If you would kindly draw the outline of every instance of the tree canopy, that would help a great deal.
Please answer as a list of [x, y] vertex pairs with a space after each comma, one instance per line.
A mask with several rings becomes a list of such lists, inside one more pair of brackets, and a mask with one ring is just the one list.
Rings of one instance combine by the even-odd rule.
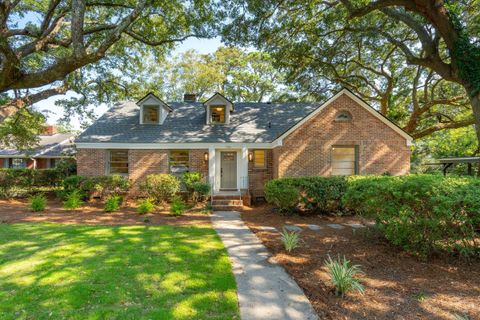
[[[402, 113], [409, 114], [403, 122], [406, 130], [419, 137], [438, 130], [459, 127], [475, 123], [480, 140], [480, 54], [479, 1], [391, 0], [362, 1], [358, 0], [323, 1], [314, 0], [300, 1], [296, 0], [280, 1], [249, 0], [246, 5], [244, 1], [236, 1], [225, 10], [232, 21], [224, 26], [224, 37], [231, 43], [254, 45], [273, 54], [281, 67], [287, 70], [289, 79], [310, 90], [321, 92], [330, 86], [330, 82], [354, 89], [368, 100], [375, 101], [383, 113]], [[471, 112], [465, 112], [464, 107], [467, 102]]]
[[[96, 77], [111, 78], [108, 67], [112, 65], [118, 66], [124, 63], [128, 65], [134, 63], [147, 51], [156, 55], [162, 55], [176, 43], [192, 36], [201, 37], [208, 37], [212, 35], [215, 24], [213, 17], [213, 3], [208, 0], [182, 1], [153, 1], [149, 0], [131, 1], [106, 0], [100, 1], [72, 0], [13, 1], [8, 0], [0, 2], [0, 93], [15, 90], [15, 98], [0, 108], [0, 118], [4, 118], [24, 107], [53, 95], [64, 93], [77, 85], [79, 80], [95, 82]], [[74, 72], [82, 68], [81, 75]], [[33, 93], [32, 88], [41, 88]]]

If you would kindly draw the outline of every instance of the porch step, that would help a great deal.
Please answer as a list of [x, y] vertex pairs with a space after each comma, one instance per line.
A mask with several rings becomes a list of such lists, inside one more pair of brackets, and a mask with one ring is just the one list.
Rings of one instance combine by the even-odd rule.
[[239, 210], [243, 208], [243, 202], [242, 198], [240, 194], [214, 194], [212, 197], [211, 201], [212, 207], [214, 211], [232, 211]]
[[243, 206], [241, 205], [212, 205], [213, 212], [214, 211], [233, 211], [242, 210], [243, 208]]
[[213, 207], [214, 206], [216, 205], [229, 206], [241, 206], [243, 205], [243, 201], [240, 199], [220, 199], [214, 198], [212, 202]]

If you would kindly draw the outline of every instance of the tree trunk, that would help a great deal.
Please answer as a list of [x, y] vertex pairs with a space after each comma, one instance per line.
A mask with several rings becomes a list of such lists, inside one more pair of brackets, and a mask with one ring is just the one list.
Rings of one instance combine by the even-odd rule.
[[469, 94], [473, 113], [475, 121], [475, 129], [477, 137], [477, 141], [480, 147], [480, 92], [476, 92], [475, 94]]

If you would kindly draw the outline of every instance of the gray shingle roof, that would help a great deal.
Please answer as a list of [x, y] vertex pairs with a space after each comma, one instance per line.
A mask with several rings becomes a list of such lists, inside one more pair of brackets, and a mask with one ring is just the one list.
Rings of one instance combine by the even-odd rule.
[[[38, 147], [31, 150], [25, 151], [4, 148], [0, 149], [0, 156], [5, 157], [11, 156], [12, 157], [30, 157], [34, 156], [45, 157], [56, 157], [73, 155], [75, 150], [74, 149], [73, 141], [74, 135], [69, 133], [64, 134], [44, 135], [39, 136], [40, 139]], [[70, 140], [67, 142], [63, 141]]]
[[322, 104], [314, 103], [235, 103], [235, 110], [231, 115], [229, 124], [223, 125], [206, 125], [204, 104], [197, 102], [178, 102], [168, 103], [173, 109], [162, 125], [139, 124], [139, 106], [132, 102], [124, 102], [110, 109], [75, 140], [76, 143], [99, 142], [132, 143], [186, 143], [205, 142], [260, 143], [271, 142]]

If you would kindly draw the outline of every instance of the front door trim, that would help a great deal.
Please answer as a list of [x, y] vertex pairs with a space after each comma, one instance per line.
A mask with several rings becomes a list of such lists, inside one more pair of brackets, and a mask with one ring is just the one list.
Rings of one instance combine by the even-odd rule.
[[220, 151], [220, 190], [237, 190], [237, 151]]

